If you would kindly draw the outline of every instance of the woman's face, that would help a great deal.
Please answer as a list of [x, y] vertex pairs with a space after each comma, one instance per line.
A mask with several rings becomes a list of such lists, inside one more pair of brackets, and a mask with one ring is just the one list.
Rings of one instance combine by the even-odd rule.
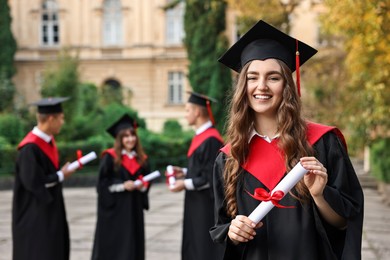
[[132, 151], [135, 147], [137, 140], [137, 139], [136, 135], [132, 134], [130, 130], [128, 132], [127, 130], [125, 134], [122, 138], [122, 144], [124, 149], [128, 151]]
[[281, 104], [283, 97], [283, 90], [285, 82], [282, 75], [281, 67], [275, 59], [268, 59], [264, 60], [253, 60], [248, 68], [246, 77], [247, 91], [247, 97], [249, 102], [249, 106], [254, 110], [257, 115], [263, 115], [269, 117], [275, 117], [279, 106]]

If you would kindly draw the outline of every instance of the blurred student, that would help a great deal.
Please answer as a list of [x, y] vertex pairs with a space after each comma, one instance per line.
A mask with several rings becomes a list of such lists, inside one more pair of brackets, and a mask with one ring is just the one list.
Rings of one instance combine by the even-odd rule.
[[92, 260], [119, 260], [123, 259], [140, 260], [145, 259], [145, 242], [144, 219], [144, 209], [149, 209], [148, 199], [149, 183], [143, 182], [138, 186], [135, 185], [135, 181], [150, 173], [146, 154], [144, 152], [137, 134], [135, 120], [126, 114], [106, 130], [115, 138], [114, 147], [104, 151], [101, 159], [97, 189], [98, 194], [97, 213], [97, 221], [92, 256]]
[[13, 260], [23, 259], [50, 260], [54, 259], [63, 260], [69, 259], [70, 242], [62, 189], [62, 181], [70, 176], [75, 172], [67, 170], [69, 163], [66, 163], [60, 170], [58, 152], [54, 138], [59, 133], [64, 121], [64, 116], [61, 104], [69, 98], [45, 98], [32, 104], [37, 106], [37, 125], [26, 136], [18, 146], [18, 153], [16, 161], [16, 173], [15, 178], [12, 214]]
[[178, 192], [185, 190], [185, 201], [183, 227], [182, 250], [182, 260], [197, 260], [218, 259], [222, 257], [222, 248], [218, 245], [213, 243], [209, 234], [209, 230], [214, 224], [214, 215], [213, 211], [214, 203], [212, 188], [212, 175], [214, 162], [219, 150], [223, 145], [223, 140], [216, 128], [213, 126], [211, 110], [210, 104], [213, 100], [209, 97], [202, 95], [198, 93], [192, 92], [186, 104], [186, 118], [190, 126], [194, 126], [196, 130], [196, 134], [193, 139], [187, 154], [188, 160], [188, 170], [174, 165], [174, 169], [177, 178], [184, 177], [186, 179], [178, 179], [171, 191]]

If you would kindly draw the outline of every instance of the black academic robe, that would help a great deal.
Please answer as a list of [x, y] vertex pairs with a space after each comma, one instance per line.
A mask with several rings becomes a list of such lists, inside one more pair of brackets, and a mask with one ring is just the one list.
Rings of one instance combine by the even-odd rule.
[[[16, 173], [15, 177], [12, 216], [13, 256], [13, 260], [23, 259], [50, 260], [54, 259], [63, 260], [69, 259], [69, 233], [62, 191], [62, 185], [58, 181], [58, 177], [56, 173], [58, 170], [58, 159], [57, 148], [53, 149], [49, 158], [37, 144], [33, 142], [27, 142], [19, 146], [19, 150], [16, 161]], [[54, 152], [56, 156], [51, 156]]]
[[[347, 227], [344, 231], [336, 229], [323, 220], [313, 200], [306, 204], [302, 204], [288, 193], [280, 202], [281, 205], [294, 206], [294, 208], [279, 208], [275, 207], [261, 220], [264, 224], [261, 228], [257, 229], [255, 238], [247, 243], [242, 243], [237, 246], [233, 245], [227, 235], [229, 226], [232, 219], [226, 215], [226, 205], [224, 199], [224, 191], [222, 174], [227, 155], [221, 152], [216, 161], [214, 172], [215, 212], [217, 212], [216, 224], [210, 231], [212, 239], [216, 242], [222, 243], [225, 247], [224, 259], [261, 259], [276, 260], [280, 259], [287, 260], [321, 260], [344, 259], [357, 260], [361, 259], [361, 247], [363, 212], [363, 193], [355, 172], [348, 156], [342, 139], [331, 130], [322, 136], [314, 143], [315, 155], [328, 171], [328, 182], [324, 191], [324, 198], [336, 212], [347, 220]], [[243, 172], [240, 177], [236, 192], [238, 211], [238, 215], [248, 215], [258, 206], [259, 202], [250, 196], [248, 192], [252, 194], [255, 189], [260, 187], [270, 191], [268, 187], [252, 174], [242, 168]], [[261, 154], [268, 153], [266, 148]]]
[[[100, 165], [99, 174], [99, 178], [97, 186], [98, 197], [97, 208], [97, 221], [92, 256], [92, 260], [141, 260], [145, 259], [144, 209], [148, 209], [148, 192], [149, 188], [143, 192], [136, 190], [132, 191], [110, 192], [109, 187], [114, 184], [119, 184], [129, 180], [135, 181], [141, 176], [149, 174], [149, 168], [145, 162], [143, 166], [135, 165], [135, 161], [131, 160], [125, 167], [123, 162], [119, 169], [114, 170], [114, 158], [112, 153], [104, 153]], [[123, 160], [125, 156], [122, 156]]]
[[222, 139], [215, 128], [210, 128], [194, 138], [188, 152], [188, 171], [186, 177], [188, 179], [192, 179], [195, 190], [186, 190], [185, 195], [182, 248], [182, 259], [185, 260], [209, 260], [221, 259], [223, 252], [221, 246], [212, 242], [208, 231], [214, 224], [214, 202], [212, 188], [212, 174], [214, 162], [219, 150], [223, 146]]

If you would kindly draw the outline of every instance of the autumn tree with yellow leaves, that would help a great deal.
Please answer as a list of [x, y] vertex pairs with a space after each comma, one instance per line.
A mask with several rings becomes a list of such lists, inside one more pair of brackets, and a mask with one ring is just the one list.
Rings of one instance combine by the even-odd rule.
[[329, 10], [322, 19], [323, 27], [328, 34], [336, 35], [341, 47], [345, 52], [344, 66], [348, 75], [346, 80], [339, 83], [339, 87], [347, 90], [344, 97], [345, 116], [348, 118], [350, 128], [353, 129], [356, 137], [354, 141], [359, 141], [363, 144], [368, 144], [377, 139], [389, 137], [390, 133], [389, 129], [390, 125], [390, 121], [389, 117], [390, 111], [390, 0], [369, 0], [349, 1], [328, 0], [323, 1]]

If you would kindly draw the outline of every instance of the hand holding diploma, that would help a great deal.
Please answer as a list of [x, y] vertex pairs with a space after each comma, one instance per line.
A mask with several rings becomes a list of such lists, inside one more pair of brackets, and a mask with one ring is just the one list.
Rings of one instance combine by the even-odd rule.
[[122, 192], [126, 190], [128, 191], [132, 191], [136, 189], [142, 191], [146, 190], [149, 184], [149, 182], [161, 176], [160, 172], [158, 170], [144, 176], [139, 176], [139, 177], [136, 181], [129, 180], [119, 184], [112, 184], [109, 188], [110, 192]]
[[139, 180], [134, 181], [134, 186], [138, 187], [139, 186], [144, 183], [150, 182], [150, 181], [155, 179], [159, 177], [161, 175], [159, 171], [157, 170], [149, 174], [142, 177], [142, 179], [137, 179]]

